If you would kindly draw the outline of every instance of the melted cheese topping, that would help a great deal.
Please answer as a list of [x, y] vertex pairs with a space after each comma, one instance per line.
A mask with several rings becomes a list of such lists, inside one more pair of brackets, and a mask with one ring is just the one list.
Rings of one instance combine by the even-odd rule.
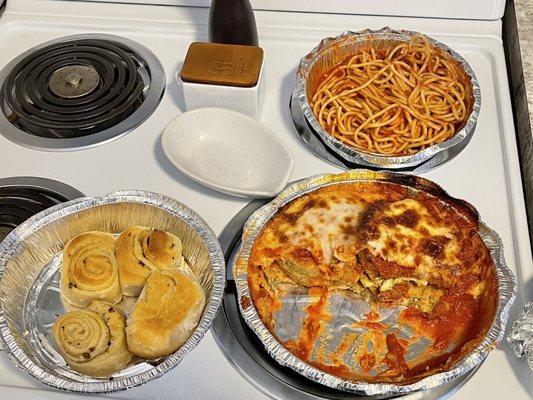
[[292, 226], [288, 226], [284, 233], [289, 237], [289, 242], [293, 247], [309, 248], [313, 249], [313, 253], [320, 262], [328, 265], [334, 257], [342, 261], [348, 261], [353, 258], [354, 253], [347, 254], [350, 249], [354, 251], [354, 241], [353, 235], [344, 234], [348, 224], [347, 220], [356, 221], [360, 213], [365, 208], [360, 204], [351, 204], [345, 199], [339, 199], [336, 201], [329, 199], [325, 199], [324, 207], [319, 207], [310, 209], [304, 212], [298, 220], [298, 223]]
[[477, 298], [483, 291], [483, 281], [477, 277], [489, 260], [480, 238], [469, 235], [474, 226], [458, 212], [441, 201], [425, 195], [421, 197], [409, 197], [406, 190], [388, 191], [386, 185], [345, 184], [323, 188], [294, 200], [274, 216], [254, 244], [250, 261], [264, 271], [265, 285], [272, 295], [272, 288], [279, 288], [291, 283], [308, 287], [328, 287], [332, 289], [351, 290], [370, 298], [374, 296], [404, 304], [412, 304], [411, 297], [431, 296], [430, 300], [420, 298], [420, 307], [429, 312], [443, 292], [438, 290], [421, 290], [431, 285], [436, 289], [453, 287], [459, 280], [467, 281], [463, 290]]
[[[435, 219], [421, 203], [413, 199], [406, 199], [390, 204], [382, 214], [382, 219], [389, 218], [393, 221], [409, 212], [414, 219], [410, 222], [406, 222], [409, 226], [404, 225], [400, 222], [391, 226], [381, 222], [378, 226], [379, 236], [373, 240], [369, 240], [367, 243], [372, 254], [380, 257], [385, 260], [393, 262], [404, 267], [416, 269], [416, 276], [426, 281], [439, 265], [444, 265], [451, 267], [462, 264], [457, 256], [461, 249], [451, 226], [439, 224]], [[431, 238], [435, 238], [435, 248], [433, 254], [425, 254], [420, 250], [424, 242], [431, 244]], [[438, 241], [442, 242], [442, 250]]]

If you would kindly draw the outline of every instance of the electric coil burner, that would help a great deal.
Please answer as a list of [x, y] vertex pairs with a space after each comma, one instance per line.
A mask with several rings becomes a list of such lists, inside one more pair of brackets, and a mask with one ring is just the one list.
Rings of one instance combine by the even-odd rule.
[[6, 66], [0, 73], [1, 88], [0, 93], [0, 132], [11, 141], [32, 148], [52, 150], [66, 150], [92, 146], [108, 141], [126, 133], [141, 123], [155, 110], [163, 95], [165, 84], [165, 75], [161, 65], [152, 52], [135, 42], [116, 36], [92, 34], [71, 36], [45, 43], [22, 54]]
[[[372, 400], [388, 398], [381, 396], [358, 395], [333, 389], [307, 379], [290, 368], [281, 366], [268, 353], [261, 342], [241, 317], [237, 300], [237, 294], [232, 271], [233, 263], [240, 247], [243, 227], [249, 216], [270, 200], [255, 200], [242, 209], [228, 224], [219, 237], [222, 248], [224, 252], [227, 265], [227, 281], [222, 306], [213, 324], [213, 332], [215, 340], [226, 357], [236, 370], [254, 386], [273, 399], [288, 399], [303, 400], [332, 399], [339, 400], [358, 399]], [[429, 391], [417, 392], [398, 397], [404, 400], [441, 400], [449, 397], [471, 378], [481, 364], [468, 373], [457, 379]]]
[[83, 196], [83, 194], [70, 186], [60, 182], [44, 178], [24, 177], [14, 177], [10, 178], [0, 179], [0, 242], [15, 228], [20, 224], [35, 214], [55, 205]]

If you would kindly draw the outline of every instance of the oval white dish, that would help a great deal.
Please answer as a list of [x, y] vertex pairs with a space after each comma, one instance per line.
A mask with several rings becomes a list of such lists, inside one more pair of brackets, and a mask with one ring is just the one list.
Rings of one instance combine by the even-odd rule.
[[196, 109], [183, 113], [170, 122], [163, 132], [162, 145], [165, 154], [169, 159], [183, 174], [204, 185], [223, 193], [243, 197], [264, 198], [273, 197], [285, 187], [293, 170], [294, 159], [287, 145], [281, 141], [271, 129], [250, 117], [235, 111], [219, 108], [210, 107]]

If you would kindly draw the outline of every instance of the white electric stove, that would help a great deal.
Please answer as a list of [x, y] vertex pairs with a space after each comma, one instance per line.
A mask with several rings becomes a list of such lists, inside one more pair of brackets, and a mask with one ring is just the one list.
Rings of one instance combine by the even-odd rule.
[[[515, 317], [524, 301], [532, 300], [533, 269], [501, 34], [502, 1], [478, 0], [445, 2], [423, 1], [416, 11], [409, 11], [414, 2], [363, 1], [357, 2], [347, 0], [282, 2], [258, 0], [252, 4], [272, 10], [255, 11], [261, 47], [265, 50], [266, 70], [266, 93], [261, 120], [275, 131], [290, 148], [296, 158], [292, 180], [323, 172], [337, 172], [341, 170], [313, 156], [295, 135], [289, 110], [289, 100], [295, 81], [295, 72], [300, 59], [324, 37], [333, 36], [347, 29], [380, 28], [386, 26], [423, 32], [447, 44], [465, 57], [476, 73], [482, 91], [482, 105], [475, 134], [465, 150], [448, 162], [424, 175], [442, 186], [454, 196], [466, 199], [479, 210], [484, 221], [502, 236], [507, 262], [516, 273], [520, 289], [511, 319]], [[31, 48], [65, 36], [95, 34], [116, 35], [138, 43], [151, 52], [164, 71], [166, 83], [162, 97], [156, 98], [151, 110], [131, 123], [125, 135], [112, 136], [81, 150], [69, 149], [68, 143], [57, 151], [41, 150], [44, 146], [21, 143], [8, 134], [0, 136], [0, 178], [19, 176], [38, 176], [61, 181], [88, 195], [101, 195], [120, 189], [145, 189], [169, 195], [194, 208], [218, 234], [248, 201], [223, 195], [201, 186], [179, 173], [165, 157], [161, 145], [161, 134], [166, 125], [184, 110], [182, 94], [175, 77], [191, 41], [207, 41], [207, 9], [191, 7], [196, 2], [188, 0], [131, 0], [130, 3], [160, 3], [156, 4], [130, 4], [126, 1], [8, 0], [0, 20], [0, 69]], [[141, 387], [105, 397], [123, 399], [263, 399], [269, 396], [283, 398], [279, 391], [270, 389], [239, 366], [219, 348], [212, 334], [208, 334], [179, 366], [162, 377]], [[533, 380], [525, 362], [516, 359], [504, 341], [464, 386], [454, 394], [454, 399], [497, 399], [528, 400], [533, 398]], [[79, 396], [53, 391], [16, 369], [5, 354], [0, 354], [0, 397], [7, 399], [65, 399]], [[396, 15], [392, 17], [339, 14], [343, 12]], [[402, 17], [398, 15], [414, 15], [418, 17]]]

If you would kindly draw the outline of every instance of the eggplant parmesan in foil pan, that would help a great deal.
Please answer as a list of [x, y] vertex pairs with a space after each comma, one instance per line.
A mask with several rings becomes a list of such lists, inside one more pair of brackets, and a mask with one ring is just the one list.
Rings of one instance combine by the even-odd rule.
[[[480, 346], [494, 322], [499, 305], [498, 270], [480, 231], [480, 222], [476, 210], [466, 202], [452, 198], [432, 182], [412, 176], [366, 171], [370, 175], [381, 179], [326, 179], [322, 184], [306, 189], [288, 201], [274, 200], [275, 213], [260, 222], [254, 214], [245, 227], [242, 250], [235, 268], [236, 280], [246, 271], [246, 295], [241, 291], [241, 309], [248, 323], [254, 326], [261, 339], [265, 339], [247, 308], [251, 306], [278, 343], [304, 363], [324, 373], [349, 381], [406, 385], [443, 371], [447, 371]], [[353, 170], [344, 176], [355, 176]], [[246, 305], [247, 295], [252, 301]]]

